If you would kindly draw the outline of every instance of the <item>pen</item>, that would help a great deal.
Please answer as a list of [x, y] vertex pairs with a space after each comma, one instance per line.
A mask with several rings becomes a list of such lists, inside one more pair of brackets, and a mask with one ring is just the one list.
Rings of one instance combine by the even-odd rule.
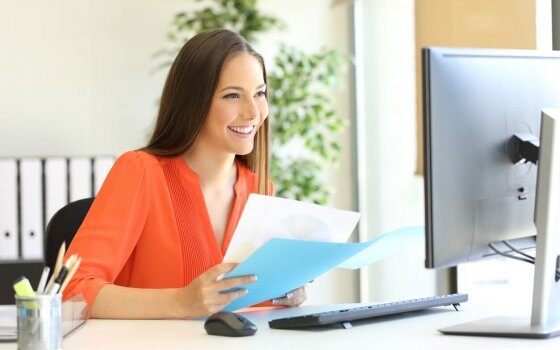
[[46, 293], [49, 295], [53, 295], [57, 294], [62, 282], [66, 276], [68, 272], [68, 268], [64, 265], [61, 269], [59, 274], [50, 290]]
[[64, 281], [61, 286], [59, 293], [62, 293], [77, 270], [80, 264], [82, 259], [80, 258], [77, 259], [77, 260], [71, 268], [66, 277]]
[[67, 260], [63, 267], [61, 268], [59, 273], [50, 289], [48, 289], [47, 294], [52, 295], [56, 295], [59, 290], [60, 287], [67, 275], [70, 268], [74, 264], [77, 259], [77, 255], [71, 255]]
[[57, 257], [55, 266], [53, 272], [45, 289], [46, 294], [47, 293], [52, 289], [54, 281], [56, 277], [59, 273], [61, 268], [62, 268], [66, 245], [64, 241], [59, 249], [59, 251]]
[[44, 290], [47, 280], [50, 270], [51, 269], [47, 266], [45, 266], [42, 273], [37, 289], [37, 293], [41, 294], [45, 291]]

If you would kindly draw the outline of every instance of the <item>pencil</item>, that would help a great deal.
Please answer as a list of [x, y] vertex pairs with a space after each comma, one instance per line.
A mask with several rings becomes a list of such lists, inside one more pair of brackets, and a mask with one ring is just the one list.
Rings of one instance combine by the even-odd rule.
[[73, 265], [78, 258], [77, 254], [74, 254], [68, 258], [64, 264], [65, 268], [66, 267], [69, 271]]
[[54, 281], [56, 277], [59, 273], [61, 268], [62, 268], [64, 255], [65, 253], [66, 245], [64, 241], [59, 249], [59, 250], [56, 261], [55, 267], [50, 278], [46, 287], [44, 290], [47, 291], [51, 289], [54, 283]]
[[70, 269], [70, 270], [63, 282], [59, 291], [61, 294], [66, 287], [69, 282], [70, 281], [77, 270], [80, 264], [82, 259], [80, 258], [77, 259], [77, 260]]

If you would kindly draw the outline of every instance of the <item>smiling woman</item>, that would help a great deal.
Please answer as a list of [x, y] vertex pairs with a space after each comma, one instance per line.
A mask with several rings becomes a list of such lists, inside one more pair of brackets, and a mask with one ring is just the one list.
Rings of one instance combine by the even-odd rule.
[[202, 145], [206, 150], [212, 149], [219, 153], [244, 155], [250, 154], [253, 149], [254, 136], [268, 116], [268, 106], [266, 96], [266, 85], [264, 81], [263, 67], [255, 57], [248, 53], [242, 53], [231, 58], [224, 66], [218, 85], [217, 92], [213, 97], [206, 124], [201, 131], [195, 147]]
[[[68, 250], [67, 255], [78, 254], [83, 258], [80, 267], [65, 290], [64, 299], [82, 292], [90, 305], [92, 317], [111, 318], [147, 318], [204, 317], [221, 309], [247, 292], [244, 288], [228, 293], [219, 292], [256, 281], [256, 275], [220, 280], [219, 276], [232, 270], [236, 265], [221, 263], [250, 193], [272, 194], [272, 187], [268, 174], [269, 142], [266, 73], [263, 58], [239, 35], [227, 30], [212, 30], [196, 35], [185, 44], [172, 65], [162, 93], [160, 109], [153, 134], [147, 146], [139, 150], [125, 153], [117, 160]], [[297, 306], [307, 298], [305, 288], [300, 288], [272, 302], [279, 305]]]
[[161, 156], [175, 156], [183, 154], [192, 148], [195, 142], [199, 142], [198, 135], [207, 140], [204, 135], [213, 132], [208, 136], [219, 137], [214, 126], [225, 132], [225, 128], [216, 125], [218, 119], [226, 122], [243, 122], [242, 126], [249, 123], [243, 118], [258, 119], [258, 123], [254, 137], [257, 147], [253, 147], [253, 137], [250, 142], [251, 147], [244, 153], [233, 153], [252, 171], [261, 174], [258, 189], [259, 193], [266, 193], [270, 186], [268, 173], [269, 143], [269, 124], [267, 120], [268, 112], [266, 84], [266, 70], [263, 58], [238, 34], [225, 30], [213, 30], [196, 35], [185, 44], [172, 65], [163, 91], [159, 113], [154, 132], [148, 145], [144, 150], [149, 153]]

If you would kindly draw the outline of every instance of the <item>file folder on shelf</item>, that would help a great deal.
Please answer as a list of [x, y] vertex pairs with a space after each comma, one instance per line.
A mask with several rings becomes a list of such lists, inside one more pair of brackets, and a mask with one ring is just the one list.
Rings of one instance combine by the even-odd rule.
[[21, 246], [23, 259], [43, 259], [43, 216], [42, 161], [39, 159], [22, 159], [20, 162], [20, 181], [21, 211]]
[[0, 159], [0, 260], [14, 260], [18, 258], [18, 245], [19, 237], [17, 219], [17, 163], [15, 159]]
[[80, 199], [89, 198], [93, 196], [92, 185], [92, 165], [91, 158], [82, 157], [84, 158], [74, 158], [70, 159], [70, 181], [69, 185], [70, 195], [70, 202], [72, 202]]
[[66, 158], [48, 158], [45, 162], [45, 209], [46, 211], [45, 224], [47, 224], [56, 212], [68, 203], [68, 181], [67, 183], [68, 169]]
[[113, 165], [114, 161], [114, 157], [98, 157], [94, 159], [94, 195], [97, 195], [105, 179]]

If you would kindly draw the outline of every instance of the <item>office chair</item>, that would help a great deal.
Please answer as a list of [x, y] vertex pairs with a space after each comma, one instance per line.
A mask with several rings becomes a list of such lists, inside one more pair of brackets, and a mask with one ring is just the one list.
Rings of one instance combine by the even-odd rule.
[[46, 229], [45, 263], [45, 266], [49, 266], [53, 270], [56, 262], [56, 258], [61, 245], [65, 240], [67, 249], [81, 225], [95, 198], [87, 198], [75, 201], [68, 204], [55, 213], [49, 222]]

